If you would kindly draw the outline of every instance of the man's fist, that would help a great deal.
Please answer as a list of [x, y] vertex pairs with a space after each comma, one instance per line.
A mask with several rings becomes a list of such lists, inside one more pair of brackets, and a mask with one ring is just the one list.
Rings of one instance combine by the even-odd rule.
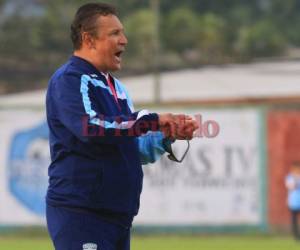
[[166, 114], [159, 114], [159, 125], [160, 129], [165, 135], [165, 136], [173, 139], [186, 140], [190, 140], [194, 137], [193, 136], [194, 131], [198, 129], [199, 127], [196, 121], [191, 117], [183, 114], [178, 114], [176, 115], [169, 113]]

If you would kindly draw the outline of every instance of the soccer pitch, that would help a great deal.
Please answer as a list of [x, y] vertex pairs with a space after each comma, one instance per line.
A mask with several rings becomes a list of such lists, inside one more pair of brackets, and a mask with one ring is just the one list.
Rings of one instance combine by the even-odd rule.
[[[135, 236], [132, 238], [131, 249], [134, 250], [206, 250], [296, 250], [300, 249], [300, 242], [293, 241], [292, 237], [284, 236], [222, 236], [196, 235], [194, 236]], [[15, 237], [11, 236], [5, 237], [1, 236], [0, 239], [0, 249], [19, 250], [54, 250], [48, 237], [36, 237], [32, 238], [24, 237]]]

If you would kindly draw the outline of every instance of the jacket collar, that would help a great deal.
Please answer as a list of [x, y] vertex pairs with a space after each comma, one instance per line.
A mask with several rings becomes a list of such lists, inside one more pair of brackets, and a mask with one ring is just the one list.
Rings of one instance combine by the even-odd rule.
[[111, 74], [109, 73], [106, 74], [98, 70], [96, 67], [86, 60], [80, 57], [73, 55], [72, 55], [69, 60], [76, 65], [81, 67], [88, 71], [88, 73], [93, 74], [95, 74], [103, 78], [107, 81], [107, 77], [108, 75], [111, 76]]

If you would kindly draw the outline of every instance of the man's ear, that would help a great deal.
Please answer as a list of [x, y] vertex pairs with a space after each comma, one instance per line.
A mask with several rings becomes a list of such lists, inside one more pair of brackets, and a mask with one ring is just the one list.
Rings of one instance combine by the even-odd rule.
[[82, 44], [88, 48], [90, 49], [94, 49], [95, 47], [95, 40], [91, 34], [87, 32], [83, 32], [82, 35]]

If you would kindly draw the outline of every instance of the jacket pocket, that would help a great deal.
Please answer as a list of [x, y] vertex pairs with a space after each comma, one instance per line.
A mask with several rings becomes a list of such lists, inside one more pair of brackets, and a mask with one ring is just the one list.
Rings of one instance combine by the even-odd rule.
[[103, 184], [103, 170], [101, 162], [100, 162], [96, 160], [89, 160], [85, 159], [84, 161], [79, 161], [73, 164], [75, 165], [75, 166], [73, 174], [73, 192], [75, 196], [79, 196], [81, 200], [84, 200], [89, 201], [94, 200], [95, 193], [99, 192], [102, 188]]
[[130, 180], [130, 170], [126, 164], [118, 157], [102, 159], [102, 179], [101, 184], [103, 185], [97, 187], [96, 193], [92, 196], [94, 200], [100, 207], [107, 208], [111, 208], [119, 210], [120, 209], [123, 211], [128, 203], [132, 190], [132, 184]]

